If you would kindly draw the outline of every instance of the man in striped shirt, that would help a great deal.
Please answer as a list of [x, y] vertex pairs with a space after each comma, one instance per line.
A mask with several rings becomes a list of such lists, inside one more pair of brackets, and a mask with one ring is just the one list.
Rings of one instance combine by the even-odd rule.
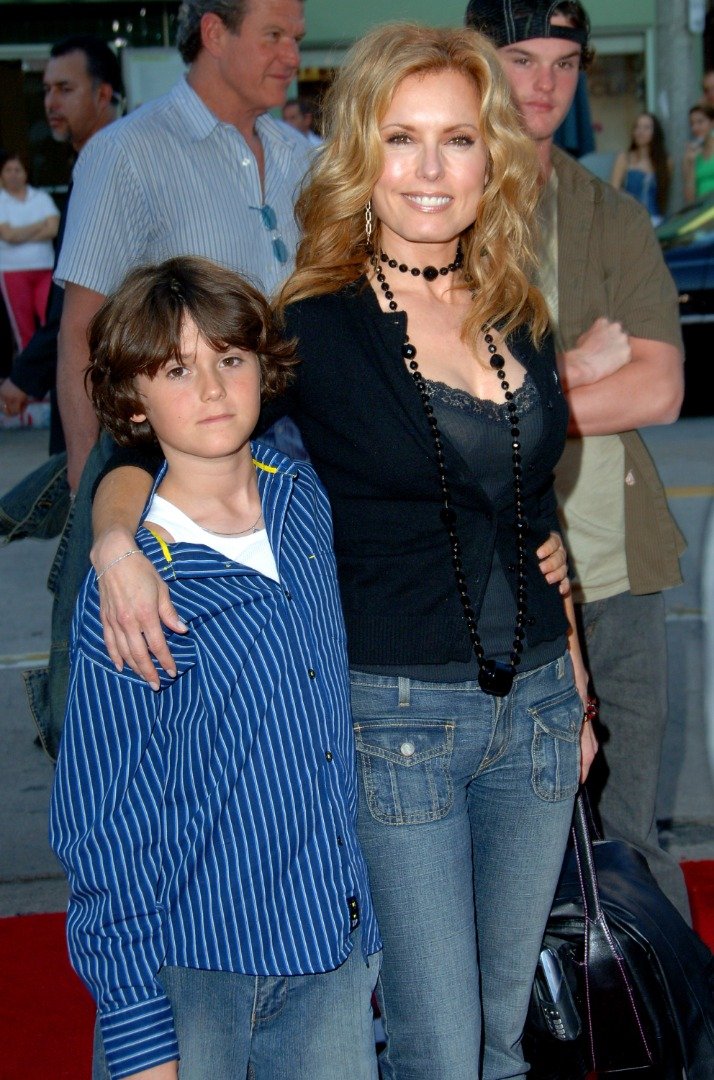
[[[67, 644], [72, 613], [80, 583], [89, 565], [91, 490], [113, 446], [106, 435], [99, 439], [99, 423], [85, 391], [84, 372], [88, 362], [87, 327], [98, 308], [131, 268], [177, 255], [201, 255], [243, 274], [265, 294], [272, 293], [292, 269], [298, 234], [293, 211], [294, 197], [314, 151], [299, 133], [267, 113], [283, 104], [299, 63], [299, 43], [304, 33], [303, 0], [185, 0], [180, 11], [178, 47], [189, 70], [169, 93], [141, 107], [90, 140], [76, 166], [64, 240], [55, 275], [65, 292], [58, 344], [57, 394], [68, 453], [67, 478], [76, 499], [69, 529], [60, 542], [49, 585], [54, 595], [49, 669], [35, 676], [31, 705], [46, 748], [53, 758], [60, 740], [67, 684]], [[280, 432], [282, 446], [298, 457], [302, 447], [295, 428]]]
[[130, 114], [86, 148], [73, 176], [73, 196], [55, 279], [66, 288], [59, 342], [58, 396], [68, 449], [68, 481], [76, 492], [83, 466], [98, 434], [98, 423], [84, 389], [83, 373], [87, 363], [86, 331], [91, 317], [132, 267], [180, 254], [204, 255], [245, 275], [267, 295], [289, 274], [298, 237], [293, 215], [294, 198], [312, 153], [300, 135], [268, 115], [268, 110], [282, 106], [299, 66], [299, 43], [304, 33], [303, 0], [188, 0], [181, 7], [178, 48], [189, 69], [169, 93]]
[[202, 259], [182, 258], [134, 271], [93, 321], [90, 334], [92, 395], [102, 421], [119, 442], [135, 444], [157, 437], [166, 458], [129, 557], [147, 557], [164, 579], [188, 632], [172, 636], [177, 675], [171, 679], [158, 665], [153, 687], [127, 669], [119, 672], [103, 645], [96, 574], [86, 577], [75, 619], [68, 710], [52, 799], [51, 841], [71, 880], [68, 933], [72, 961], [99, 1005], [94, 1079], [173, 1080], [196, 1080], [251, 1076], [282, 1080], [377, 1080], [371, 1000], [380, 966], [380, 944], [364, 862], [356, 837], [356, 777], [346, 653], [327, 498], [311, 466], [250, 440], [264, 397], [282, 391], [295, 361], [292, 347], [282, 340], [264, 299], [234, 274]]

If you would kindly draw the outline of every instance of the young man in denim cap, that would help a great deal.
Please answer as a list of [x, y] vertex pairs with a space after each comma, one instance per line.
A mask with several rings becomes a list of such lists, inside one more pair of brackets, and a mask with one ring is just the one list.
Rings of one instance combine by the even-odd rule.
[[667, 508], [663, 486], [636, 428], [675, 421], [683, 396], [683, 361], [676, 291], [646, 213], [633, 200], [605, 184], [552, 144], [554, 134], [566, 115], [576, 92], [579, 70], [590, 62], [588, 15], [577, 0], [469, 0], [465, 23], [489, 37], [496, 46], [516, 103], [538, 151], [544, 174], [540, 284], [550, 310], [571, 417], [568, 443], [556, 475], [562, 522], [571, 558], [575, 596], [593, 688], [599, 699], [604, 767], [599, 772], [599, 810], [606, 836], [625, 840], [641, 850], [664, 891], [688, 919], [687, 893], [679, 864], [660, 848], [654, 811], [667, 715], [667, 659], [663, 589], [681, 583], [678, 558], [684, 542]]

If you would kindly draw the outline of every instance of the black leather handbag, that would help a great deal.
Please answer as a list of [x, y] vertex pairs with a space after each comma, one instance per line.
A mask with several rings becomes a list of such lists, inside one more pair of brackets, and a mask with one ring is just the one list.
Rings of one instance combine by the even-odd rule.
[[571, 839], [545, 933], [524, 1038], [524, 1048], [532, 1080], [583, 1080], [594, 1073], [597, 1077], [612, 1074], [643, 1080], [714, 1080], [714, 956], [661, 891], [641, 854], [623, 842], [593, 839], [594, 830], [586, 798], [581, 791], [576, 800]]

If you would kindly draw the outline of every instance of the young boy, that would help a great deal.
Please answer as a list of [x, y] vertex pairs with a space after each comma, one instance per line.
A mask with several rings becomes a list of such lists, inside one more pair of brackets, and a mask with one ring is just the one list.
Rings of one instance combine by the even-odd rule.
[[282, 341], [265, 300], [235, 274], [202, 259], [182, 258], [133, 271], [91, 324], [88, 384], [102, 424], [125, 446], [157, 441], [167, 461], [154, 486], [135, 545], [120, 558], [148, 558], [164, 579], [188, 632], [170, 638], [178, 675], [172, 679], [157, 665], [155, 690], [127, 668], [117, 671], [103, 643], [96, 581], [120, 559], [87, 576], [75, 613], [69, 699], [51, 806], [51, 844], [70, 876], [71, 892], [67, 924], [71, 961], [98, 1003], [98, 1025], [93, 1076], [147, 1080], [174, 1078], [185, 1080], [296, 1080], [373, 1080], [377, 1077], [371, 997], [379, 970], [381, 949], [364, 863], [356, 838], [356, 784], [344, 629], [337, 586], [329, 505], [312, 467], [250, 440], [263, 399], [284, 390], [295, 360], [292, 346]]

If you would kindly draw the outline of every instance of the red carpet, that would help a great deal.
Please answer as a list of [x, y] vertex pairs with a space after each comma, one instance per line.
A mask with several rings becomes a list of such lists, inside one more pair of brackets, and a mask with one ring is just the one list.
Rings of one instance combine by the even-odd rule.
[[710, 860], [683, 862], [682, 866], [689, 895], [693, 924], [699, 935], [714, 953], [714, 861]]
[[94, 1007], [91, 997], [69, 965], [64, 931], [65, 913], [0, 918], [0, 979], [3, 988], [0, 1020], [0, 1080], [89, 1080], [91, 1055], [94, 1020]]
[[[68, 963], [64, 931], [64, 913], [0, 918], [0, 978], [3, 989], [0, 1017], [0, 1080], [89, 1080], [94, 1011], [92, 1000]], [[714, 860], [682, 863], [689, 892], [695, 929], [714, 952]]]

